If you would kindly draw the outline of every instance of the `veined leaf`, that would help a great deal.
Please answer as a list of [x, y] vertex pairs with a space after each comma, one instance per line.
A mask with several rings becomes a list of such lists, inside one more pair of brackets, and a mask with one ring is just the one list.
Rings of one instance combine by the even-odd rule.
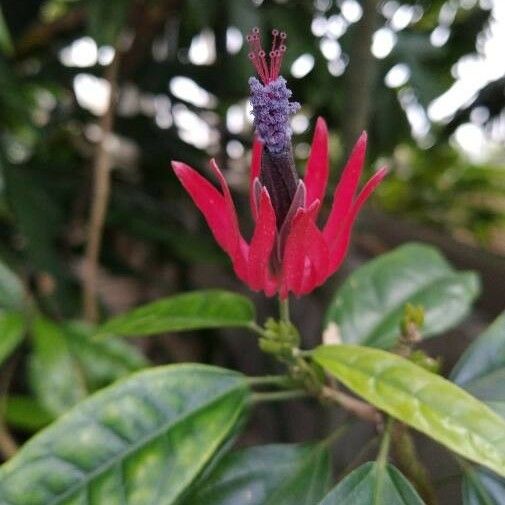
[[220, 290], [210, 290], [206, 291], [196, 291], [160, 300], [141, 307], [112, 319], [98, 329], [98, 335], [139, 336], [145, 336], [165, 332], [224, 327], [248, 327], [254, 320], [255, 314], [253, 305], [250, 300], [240, 295]]
[[213, 367], [198, 365], [174, 365], [139, 372], [87, 399], [31, 440], [8, 462], [0, 468], [0, 502], [12, 505], [50, 505], [146, 503], [160, 505], [174, 505], [189, 488], [220, 446], [233, 434], [248, 405], [249, 391], [246, 381], [240, 374]]
[[385, 351], [366, 347], [347, 345], [319, 346], [314, 352], [313, 357], [320, 365], [350, 389], [383, 411], [424, 433], [460, 455], [479, 463], [505, 476], [505, 422], [501, 417], [468, 393], [449, 381], [424, 369], [401, 357]]
[[336, 294], [327, 312], [327, 322], [335, 322], [338, 326], [344, 342], [387, 348], [392, 346], [398, 336], [400, 323], [407, 303], [423, 306], [425, 313], [425, 323], [421, 331], [424, 337], [434, 336], [456, 325], [467, 314], [471, 304], [479, 292], [479, 279], [473, 272], [456, 272], [435, 248], [419, 244], [408, 244], [369, 262], [351, 274]]
[[450, 379], [486, 403], [496, 411], [505, 417], [505, 312], [480, 336], [476, 339], [459, 360], [451, 374]]
[[317, 444], [289, 445], [272, 445], [249, 448], [227, 455], [223, 459], [205, 480], [195, 493], [190, 496], [184, 501], [184, 505], [236, 505], [244, 503], [251, 505], [311, 505], [317, 503], [327, 491], [331, 475], [329, 453], [327, 444]]
[[12, 312], [4, 312], [0, 314], [0, 365], [14, 350], [23, 340], [25, 332], [24, 318], [20, 314]]
[[413, 487], [401, 473], [393, 465], [387, 465], [383, 467], [376, 463], [369, 462], [359, 467], [342, 480], [319, 505], [423, 505], [423, 502]]

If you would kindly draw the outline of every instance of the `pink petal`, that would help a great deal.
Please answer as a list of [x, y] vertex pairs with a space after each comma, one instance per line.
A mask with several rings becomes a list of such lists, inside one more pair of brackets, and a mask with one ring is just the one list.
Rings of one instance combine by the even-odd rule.
[[282, 276], [280, 290], [280, 297], [286, 298], [290, 290], [298, 295], [309, 292], [313, 289], [327, 277], [329, 260], [328, 248], [322, 233], [315, 224], [315, 219], [320, 204], [317, 199], [308, 209], [300, 209], [293, 220], [292, 226], [286, 242], [282, 266]]
[[263, 143], [256, 134], [254, 138], [252, 152], [251, 167], [249, 184], [251, 212], [255, 221], [257, 218], [257, 208], [255, 204], [254, 196], [254, 182], [256, 178], [259, 178], [261, 167], [261, 163], [263, 147]]
[[359, 194], [347, 216], [341, 224], [340, 228], [337, 233], [335, 240], [329, 244], [330, 248], [330, 275], [334, 273], [340, 266], [346, 255], [349, 244], [353, 225], [362, 206], [380, 183], [388, 173], [388, 167], [383, 167], [375, 173], [370, 180], [366, 184]]
[[328, 243], [334, 241], [341, 222], [350, 210], [362, 171], [365, 156], [367, 141], [367, 135], [364, 131], [355, 145], [348, 161], [344, 169], [340, 180], [336, 188], [333, 199], [332, 208], [325, 226], [323, 230], [324, 235]]
[[269, 275], [269, 262], [271, 253], [274, 246], [276, 235], [276, 216], [267, 190], [263, 188], [260, 199], [258, 218], [250, 246], [248, 262], [248, 285], [254, 290], [264, 289]]
[[244, 278], [245, 270], [244, 253], [247, 247], [239, 233], [236, 214], [229, 192], [227, 185], [219, 171], [221, 185], [226, 187], [225, 195], [221, 194], [215, 187], [195, 170], [182, 162], [172, 161], [172, 168], [183, 186], [189, 194], [197, 207], [203, 214], [218, 244], [226, 251], [233, 261], [235, 269], [240, 278]]
[[316, 200], [323, 201], [325, 194], [329, 171], [328, 148], [328, 133], [327, 126], [323, 118], [319, 117], [316, 122], [316, 126], [306, 170], [304, 181], [307, 191], [307, 206], [309, 206]]

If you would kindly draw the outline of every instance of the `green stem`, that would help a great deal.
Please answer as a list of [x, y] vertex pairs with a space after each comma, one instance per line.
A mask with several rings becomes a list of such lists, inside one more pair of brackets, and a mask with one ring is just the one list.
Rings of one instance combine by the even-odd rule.
[[294, 399], [304, 398], [310, 395], [304, 390], [288, 390], [290, 391], [266, 392], [254, 393], [252, 396], [253, 403], [263, 402], [278, 401], [282, 401]]
[[374, 491], [374, 499], [373, 503], [377, 504], [382, 502], [384, 475], [388, 461], [391, 442], [391, 433], [393, 422], [392, 418], [388, 416], [383, 434], [379, 451], [376, 462], [377, 468], [376, 484]]
[[268, 375], [266, 376], [248, 377], [246, 380], [250, 386], [271, 385], [276, 385], [280, 387], [286, 387], [292, 384], [292, 379], [287, 375]]
[[249, 323], [248, 328], [252, 331], [258, 334], [259, 336], [264, 337], [265, 337], [265, 332], [263, 328], [257, 323], [253, 321]]
[[387, 463], [389, 455], [389, 451], [391, 442], [391, 432], [393, 421], [392, 417], [388, 417], [386, 423], [380, 447], [378, 456], [376, 461], [378, 465], [381, 469], [384, 469]]
[[290, 321], [289, 298], [283, 299], [279, 298], [279, 309], [280, 319], [285, 322], [290, 322]]

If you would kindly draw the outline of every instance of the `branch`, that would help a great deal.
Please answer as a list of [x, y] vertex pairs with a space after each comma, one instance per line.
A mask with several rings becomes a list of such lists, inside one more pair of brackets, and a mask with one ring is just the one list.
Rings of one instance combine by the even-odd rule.
[[378, 410], [371, 405], [345, 393], [327, 386], [322, 386], [319, 396], [321, 400], [339, 404], [343, 408], [347, 410], [354, 415], [363, 420], [378, 425], [382, 423], [382, 416]]
[[96, 291], [98, 268], [98, 262], [101, 246], [104, 226], [110, 193], [110, 176], [112, 160], [107, 144], [113, 131], [117, 99], [117, 85], [120, 57], [117, 48], [114, 59], [106, 70], [104, 76], [110, 86], [110, 97], [108, 109], [101, 118], [99, 124], [102, 133], [102, 137], [96, 148], [93, 165], [93, 192], [86, 250], [85, 252], [83, 286], [83, 309], [85, 321], [96, 322], [98, 318], [98, 306], [96, 296]]

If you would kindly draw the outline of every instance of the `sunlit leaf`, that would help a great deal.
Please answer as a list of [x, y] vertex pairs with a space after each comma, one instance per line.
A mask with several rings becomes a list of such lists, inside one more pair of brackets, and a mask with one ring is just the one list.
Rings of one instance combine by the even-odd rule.
[[335, 346], [319, 346], [314, 353], [314, 359], [332, 375], [353, 391], [381, 410], [424, 433], [460, 455], [479, 463], [505, 476], [505, 421], [482, 402], [449, 381], [424, 369], [397, 355], [381, 350], [365, 347], [349, 345], [337, 345]]

